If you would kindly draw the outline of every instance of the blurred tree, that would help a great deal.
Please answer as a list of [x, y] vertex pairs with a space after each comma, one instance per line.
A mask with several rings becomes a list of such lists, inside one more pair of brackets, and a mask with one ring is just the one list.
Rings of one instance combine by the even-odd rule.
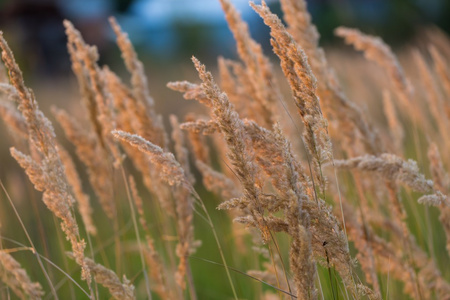
[[18, 0], [14, 1], [3, 2], [0, 15], [1, 27], [11, 27], [14, 31], [14, 40], [22, 46], [15, 51], [28, 68], [34, 69], [39, 73], [45, 75], [58, 75], [66, 71], [69, 66], [68, 57], [65, 50], [65, 36], [63, 27], [61, 25], [64, 18], [63, 14], [56, 0], [43, 0], [39, 1], [25, 0]]

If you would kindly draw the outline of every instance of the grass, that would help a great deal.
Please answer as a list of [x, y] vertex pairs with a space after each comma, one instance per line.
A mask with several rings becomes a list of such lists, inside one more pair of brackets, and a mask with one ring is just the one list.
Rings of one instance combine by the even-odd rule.
[[64, 21], [73, 70], [80, 89], [79, 113], [52, 107], [53, 124], [40, 109], [32, 90], [25, 85], [21, 71], [6, 41], [0, 36], [3, 63], [0, 68], [0, 113], [11, 136], [11, 154], [28, 176], [26, 180], [9, 158], [2, 157], [2, 178], [0, 271], [1, 297], [31, 299], [368, 299], [450, 299], [449, 268], [450, 243], [449, 159], [450, 79], [448, 58], [450, 40], [435, 29], [429, 33], [435, 43], [424, 53], [413, 49], [399, 58], [410, 63], [403, 68], [395, 54], [381, 39], [347, 28], [338, 28], [335, 33], [364, 55], [366, 62], [348, 49], [327, 59], [303, 1], [282, 0], [284, 24], [265, 4], [250, 4], [271, 31], [271, 43], [281, 68], [275, 67], [248, 33], [248, 27], [228, 0], [220, 0], [228, 23], [236, 39], [239, 61], [219, 58], [217, 75], [213, 76], [195, 56], [192, 60], [200, 80], [196, 83], [184, 81], [170, 82], [167, 87], [182, 93], [185, 99], [198, 101], [205, 115], [191, 112], [180, 121], [174, 116], [161, 116], [156, 109], [159, 99], [152, 99], [144, 68], [129, 40], [114, 19], [110, 20], [126, 68], [131, 76], [127, 83], [106, 66], [99, 66], [96, 48], [87, 44], [69, 21]]

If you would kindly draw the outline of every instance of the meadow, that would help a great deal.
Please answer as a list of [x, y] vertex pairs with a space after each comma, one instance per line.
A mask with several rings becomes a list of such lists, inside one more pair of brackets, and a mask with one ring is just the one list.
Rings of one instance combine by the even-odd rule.
[[[170, 103], [194, 102], [185, 114], [162, 114], [156, 109], [166, 100], [153, 97], [146, 71], [127, 35], [114, 18], [109, 18], [127, 74], [121, 77], [106, 65], [100, 65], [97, 47], [88, 44], [70, 21], [65, 20], [67, 47], [79, 91], [68, 96], [55, 88], [55, 94], [70, 100], [51, 104], [38, 98], [24, 80], [22, 72], [1, 32], [0, 94], [1, 142], [0, 243], [0, 299], [425, 299], [450, 299], [450, 99], [450, 38], [436, 28], [428, 29], [424, 47], [409, 47], [396, 55], [382, 39], [351, 28], [339, 27], [334, 32], [348, 46], [329, 52], [319, 46], [320, 35], [311, 20], [304, 0], [281, 0], [283, 21], [264, 4], [249, 3], [270, 29], [272, 56], [250, 37], [249, 28], [228, 0], [219, 0], [236, 42], [237, 61], [219, 57], [215, 66], [205, 65], [193, 56], [191, 67], [198, 77], [190, 82], [175, 77], [166, 87], [180, 93]], [[41, 100], [47, 109], [40, 109]]]

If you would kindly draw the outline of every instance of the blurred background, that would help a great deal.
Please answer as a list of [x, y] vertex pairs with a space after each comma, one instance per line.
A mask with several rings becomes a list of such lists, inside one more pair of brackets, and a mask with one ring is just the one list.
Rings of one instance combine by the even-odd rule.
[[[171, 69], [181, 62], [186, 63], [193, 54], [202, 60], [213, 60], [219, 55], [233, 57], [235, 53], [232, 35], [228, 29], [218, 1], [212, 0], [24, 0], [0, 0], [0, 28], [5, 34], [22, 68], [28, 77], [58, 77], [71, 75], [70, 64], [65, 45], [66, 41], [62, 24], [63, 19], [70, 19], [81, 32], [88, 43], [97, 45], [101, 55], [101, 62], [114, 66], [115, 62], [119, 62], [113, 36], [107, 21], [108, 16], [115, 15], [125, 31], [129, 33], [131, 39], [143, 60], [151, 65], [164, 65], [164, 69]], [[321, 42], [326, 46], [334, 43], [333, 29], [341, 25], [360, 28], [364, 32], [381, 36], [392, 46], [399, 46], [419, 35], [422, 28], [434, 24], [446, 32], [450, 32], [450, 1], [446, 0], [308, 0], [308, 7], [322, 37]], [[269, 54], [268, 30], [256, 14], [250, 8], [247, 0], [232, 0], [250, 26], [254, 38], [264, 45]], [[279, 5], [276, 0], [268, 1], [274, 12], [280, 13]]]
[[[0, 0], [0, 26], [24, 74], [26, 84], [34, 90], [41, 109], [53, 121], [49, 106], [54, 105], [64, 108], [77, 117], [82, 114], [79, 89], [71, 69], [62, 20], [68, 19], [80, 30], [87, 43], [97, 46], [100, 54], [100, 65], [107, 64], [127, 82], [128, 76], [115, 43], [115, 37], [108, 23], [108, 16], [115, 16], [134, 44], [148, 76], [150, 92], [156, 103], [156, 111], [165, 117], [166, 128], [170, 129], [166, 117], [171, 113], [181, 116], [199, 108], [194, 101], [184, 101], [179, 93], [169, 90], [166, 86], [167, 81], [188, 80], [199, 82], [190, 58], [194, 55], [207, 65], [208, 70], [214, 71], [218, 54], [227, 58], [236, 58], [235, 42], [228, 28], [218, 0], [4, 0]], [[384, 84], [366, 84], [384, 79], [384, 73], [375, 68], [368, 68], [360, 54], [347, 48], [342, 52], [343, 42], [333, 36], [333, 29], [341, 25], [358, 28], [364, 32], [382, 37], [397, 53], [410, 44], [426, 45], [427, 30], [439, 28], [443, 32], [450, 33], [450, 0], [308, 0], [308, 8], [321, 36], [321, 43], [326, 49], [330, 62], [342, 74], [353, 77], [354, 81], [343, 81], [345, 86], [356, 86], [362, 89], [348, 89], [350, 99], [363, 102], [359, 105], [375, 120], [382, 120], [383, 112], [380, 104], [381, 92], [378, 87]], [[29, 181], [24, 179], [23, 171], [11, 157], [8, 149], [11, 143], [7, 142], [0, 149], [0, 180], [5, 183], [13, 199], [24, 199], [20, 205], [29, 208], [28, 195], [34, 195], [32, 203], [37, 207], [37, 194], [33, 192]], [[269, 31], [258, 16], [249, 6], [247, 0], [231, 0], [248, 23], [253, 37], [262, 44], [267, 55], [272, 55], [269, 43]], [[202, 294], [203, 299], [219, 299], [217, 295], [230, 293], [229, 288], [221, 282], [210, 283], [210, 273], [198, 268], [195, 278], [206, 277], [198, 283], [210, 287], [203, 292], [214, 294]], [[196, 255], [215, 261], [221, 261], [212, 245], [205, 244]], [[211, 200], [211, 210], [220, 227], [228, 228], [228, 218], [214, 209], [215, 205]], [[16, 232], [19, 225], [12, 221], [2, 225], [2, 232]], [[73, 150], [64, 138], [59, 125], [55, 125], [57, 134], [72, 154]], [[279, 4], [277, 0], [268, 1], [272, 11], [281, 15]], [[415, 66], [407, 56], [401, 60], [405, 69]], [[22, 209], [34, 227], [33, 210]], [[8, 220], [9, 209], [0, 209], [0, 219]], [[0, 130], [0, 140], [6, 140], [6, 130], [4, 126]], [[245, 291], [252, 280], [243, 281], [241, 289]], [[290, 93], [285, 81], [281, 83], [286, 96]], [[278, 59], [274, 58], [275, 72], [279, 73]], [[104, 218], [96, 220], [100, 224], [107, 224]], [[245, 269], [249, 266], [235, 263]], [[202, 234], [199, 239], [207, 240]], [[29, 185], [24, 188], [24, 181]], [[438, 236], [445, 236], [442, 232]], [[437, 217], [431, 219], [437, 221]]]

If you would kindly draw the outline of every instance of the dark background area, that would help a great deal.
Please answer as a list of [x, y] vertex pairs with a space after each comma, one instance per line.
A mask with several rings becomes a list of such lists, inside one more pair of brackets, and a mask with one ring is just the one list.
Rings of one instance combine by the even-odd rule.
[[[0, 0], [0, 28], [11, 45], [20, 64], [27, 76], [52, 77], [70, 75], [70, 62], [66, 51], [64, 29], [62, 25], [62, 19], [70, 19], [80, 31], [87, 42], [97, 46], [101, 55], [101, 63], [114, 64], [117, 59], [117, 50], [114, 44], [114, 38], [107, 21], [109, 15], [116, 16], [138, 50], [142, 60], [170, 66], [185, 62], [194, 54], [202, 60], [214, 60], [218, 55], [233, 56], [235, 52], [232, 36], [227, 27], [217, 0], [72, 0]], [[402, 45], [416, 36], [422, 28], [435, 24], [447, 33], [450, 31], [450, 1], [444, 0], [308, 0], [308, 8], [322, 37], [321, 42], [328, 47], [337, 41], [333, 36], [333, 29], [341, 25], [358, 28], [367, 33], [381, 36], [386, 42], [394, 47]], [[250, 25], [252, 35], [268, 49], [268, 30], [256, 14], [249, 7], [246, 0], [232, 0]], [[281, 13], [278, 1], [268, 1], [274, 12]]]

